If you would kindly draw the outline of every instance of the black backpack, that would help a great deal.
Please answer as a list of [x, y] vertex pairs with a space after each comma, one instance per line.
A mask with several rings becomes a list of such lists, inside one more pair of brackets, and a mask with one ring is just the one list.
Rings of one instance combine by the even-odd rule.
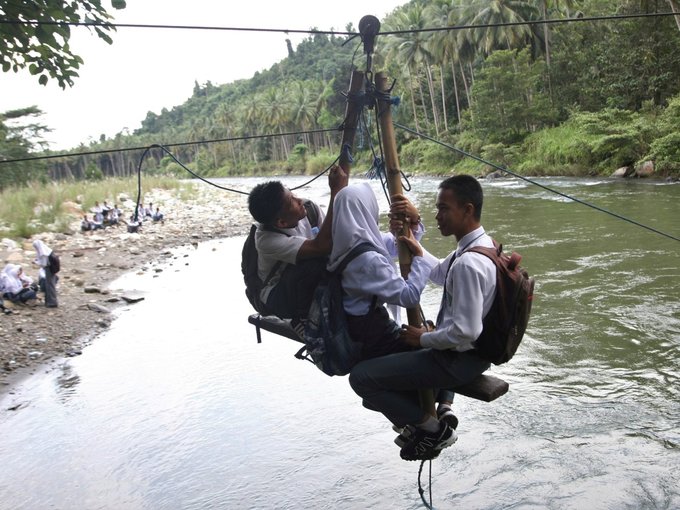
[[[264, 282], [260, 278], [258, 274], [258, 254], [255, 242], [255, 234], [257, 229], [257, 225], [253, 224], [243, 246], [242, 255], [241, 268], [245, 285], [245, 293], [249, 301], [255, 310], [262, 315], [273, 315], [272, 312], [260, 298], [262, 289], [267, 285], [269, 281], [277, 272], [283, 262], [279, 260], [272, 269]], [[304, 201], [304, 206], [307, 212], [307, 217], [312, 227], [318, 227], [319, 215], [318, 207], [310, 200]]]
[[60, 259], [58, 255], [52, 250], [48, 257], [48, 266], [52, 274], [55, 275], [60, 271]]
[[491, 309], [483, 320], [483, 328], [482, 332], [475, 342], [475, 348], [480, 356], [497, 365], [507, 362], [513, 357], [522, 339], [527, 327], [532, 305], [534, 286], [535, 282], [519, 264], [522, 256], [513, 251], [510, 255], [502, 252], [502, 246], [494, 240], [495, 249], [477, 246], [466, 250], [484, 255], [493, 261], [496, 267], [497, 280], [495, 297]]
[[307, 319], [304, 324], [304, 346], [294, 355], [300, 359], [307, 359], [329, 376], [338, 375], [346, 375], [362, 358], [363, 343], [354, 341], [349, 334], [345, 311], [343, 305], [343, 290], [341, 282], [342, 273], [348, 263], [362, 253], [377, 250], [371, 243], [361, 243], [352, 249], [337, 268], [331, 272], [327, 271], [325, 277], [316, 288], [309, 311]]

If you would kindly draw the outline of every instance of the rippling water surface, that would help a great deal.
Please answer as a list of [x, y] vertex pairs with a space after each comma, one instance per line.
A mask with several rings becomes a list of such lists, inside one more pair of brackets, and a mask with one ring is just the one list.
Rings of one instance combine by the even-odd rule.
[[[63, 362], [57, 369], [31, 377], [0, 401], [0, 509], [29, 509], [422, 508], [417, 489], [417, 464], [400, 461], [389, 424], [381, 416], [363, 409], [344, 378], [329, 378], [308, 363], [293, 358], [298, 344], [263, 332], [263, 344], [256, 344], [254, 329], [245, 322], [251, 310], [243, 294], [239, 263], [242, 237], [177, 249], [162, 273], [127, 274], [113, 286], [144, 291], [146, 300], [125, 308], [109, 329], [78, 357]], [[432, 495], [435, 508], [548, 508], [559, 509], [680, 508], [680, 260], [678, 243], [520, 181], [485, 182], [484, 225], [493, 236], [523, 255], [523, 264], [538, 281], [530, 329], [515, 359], [491, 372], [511, 382], [510, 393], [490, 404], [458, 397], [459, 441], [432, 464]], [[654, 183], [548, 179], [541, 183], [677, 236], [680, 232], [680, 186]], [[454, 247], [434, 229], [434, 195], [439, 181], [415, 179], [411, 195], [430, 228], [423, 243], [441, 257]], [[439, 290], [429, 286], [422, 300], [426, 315], [436, 316]], [[300, 193], [327, 202], [323, 181]], [[251, 187], [255, 180], [227, 180], [227, 185]], [[387, 204], [375, 184], [384, 211]]]

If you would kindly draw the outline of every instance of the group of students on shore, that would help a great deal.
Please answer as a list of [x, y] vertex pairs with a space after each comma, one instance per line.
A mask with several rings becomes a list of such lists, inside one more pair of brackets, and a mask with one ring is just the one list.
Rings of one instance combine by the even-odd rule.
[[129, 232], [137, 232], [144, 221], [148, 219], [155, 222], [161, 222], [165, 219], [163, 214], [158, 206], [154, 210], [151, 202], [147, 208], [140, 202], [137, 212], [133, 211], [128, 220], [123, 219], [121, 210], [116, 203], [111, 208], [105, 200], [101, 206], [97, 200], [94, 205], [89, 211], [93, 214], [91, 218], [85, 213], [81, 222], [81, 232], [87, 232], [102, 229], [106, 227], [118, 225], [121, 222], [126, 224]]
[[6, 300], [16, 304], [35, 306], [38, 302], [38, 292], [43, 292], [45, 306], [49, 308], [56, 308], [58, 303], [56, 286], [59, 278], [50, 261], [52, 249], [40, 240], [34, 240], [33, 245], [37, 255], [33, 263], [39, 268], [38, 275], [38, 283], [36, 284], [33, 279], [25, 273], [21, 265], [9, 263], [5, 265], [0, 275], [0, 304], [4, 313], [11, 313], [10, 309], [5, 307], [2, 301]]
[[[259, 225], [255, 235], [260, 279], [265, 283], [260, 297], [278, 316], [296, 321], [305, 321], [305, 309], [290, 310], [290, 302], [309, 304], [309, 297], [299, 295], [300, 276], [311, 272], [322, 260], [329, 272], [339, 268], [346, 257], [360, 245], [370, 245], [370, 249], [354, 257], [342, 270], [343, 304], [352, 340], [363, 343], [362, 358], [351, 370], [348, 380], [366, 408], [384, 414], [399, 434], [395, 441], [400, 447], [400, 456], [405, 460], [425, 460], [435, 458], [441, 450], [455, 443], [458, 421], [451, 408], [456, 387], [470, 382], [489, 368], [490, 363], [475, 352], [475, 341], [483, 330], [483, 319], [491, 308], [496, 288], [496, 267], [487, 257], [467, 250], [475, 246], [494, 247], [493, 241], [480, 224], [483, 201], [482, 187], [474, 177], [462, 175], [447, 178], [440, 183], [436, 201], [436, 225], [444, 237], [454, 235], [458, 244], [442, 261], [426, 251], [419, 242], [425, 230], [417, 209], [405, 196], [391, 196], [389, 233], [379, 231], [379, 207], [373, 189], [366, 183], [348, 185], [348, 177], [342, 168], [334, 166], [329, 173], [330, 200], [327, 215], [320, 218], [320, 228], [311, 228], [303, 202], [277, 180], [258, 184], [249, 195], [249, 211]], [[387, 310], [416, 307], [427, 281], [443, 286], [442, 300], [434, 328], [398, 324]], [[410, 272], [404, 279], [394, 262], [397, 252], [397, 241], [402, 241], [413, 255]], [[436, 417], [421, 408], [419, 391], [436, 389]], [[400, 234], [406, 223], [409, 235]]]

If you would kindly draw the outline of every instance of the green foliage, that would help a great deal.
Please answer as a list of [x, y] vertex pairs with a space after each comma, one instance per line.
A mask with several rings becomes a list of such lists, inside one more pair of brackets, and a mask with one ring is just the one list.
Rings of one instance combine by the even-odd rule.
[[657, 139], [652, 142], [649, 153], [643, 159], [650, 159], [655, 161], [657, 171], [661, 173], [667, 173], [680, 174], [680, 132], [674, 132]]
[[[505, 146], [504, 144], [497, 143], [483, 146], [482, 148], [481, 155], [483, 159], [497, 166], [514, 171], [514, 168], [519, 158], [519, 150], [518, 146]], [[485, 168], [485, 173], [491, 173], [499, 170], [495, 167], [487, 164]]]
[[86, 180], [103, 180], [104, 176], [101, 170], [94, 162], [90, 162], [86, 168], [85, 175]]
[[576, 112], [563, 124], [555, 128], [547, 129], [530, 136], [523, 145], [524, 160], [519, 169], [542, 174], [553, 174], [567, 173], [577, 168], [586, 173], [609, 174], [617, 168], [633, 164], [645, 155], [656, 133], [655, 120], [633, 112], [615, 109], [606, 109], [599, 112]]
[[423, 139], [415, 139], [402, 146], [400, 157], [400, 164], [404, 172], [409, 173], [421, 173], [431, 175], [441, 175], [450, 173], [457, 162], [462, 158], [458, 153], [446, 147]]
[[288, 165], [291, 167], [292, 171], [299, 172], [304, 172], [306, 168], [306, 163], [308, 151], [308, 147], [304, 144], [298, 144], [293, 147], [290, 153], [287, 160]]
[[[551, 73], [554, 90], [553, 96], [563, 109], [578, 104], [584, 110], [596, 110], [606, 107], [639, 111], [645, 101], [650, 100], [656, 105], [661, 105], [680, 90], [680, 38], [673, 17], [626, 18], [609, 22], [587, 23], [571, 23], [555, 27], [553, 34], [554, 49]], [[578, 7], [587, 16], [619, 14], [631, 14], [664, 10], [665, 2], [643, 2], [624, 0], [613, 2], [599, 2], [588, 0]]]
[[[17, 22], [0, 24], [0, 60], [3, 72], [23, 70], [27, 68], [31, 75], [37, 76], [39, 84], [45, 85], [50, 78], [57, 80], [60, 87], [73, 86], [73, 79], [79, 75], [77, 71], [83, 62], [82, 58], [72, 52], [69, 43], [71, 32], [69, 25], [56, 23], [61, 22], [67, 23], [88, 22], [99, 24], [92, 28], [99, 38], [110, 44], [113, 42], [108, 32], [116, 30], [109, 23], [111, 17], [103, 6], [101, 0], [86, 0], [67, 2], [56, 0], [43, 0], [39, 2], [3, 2], [0, 6], [0, 16], [5, 20]], [[111, 0], [113, 9], [125, 9], [125, 0]], [[28, 24], [32, 21], [51, 22], [55, 24]]]
[[649, 152], [640, 160], [652, 160], [655, 162], [657, 171], [663, 174], [667, 174], [671, 173], [675, 175], [680, 174], [680, 93], [670, 100], [668, 106], [657, 119], [656, 126], [659, 132], [659, 136], [651, 142]]
[[307, 157], [305, 171], [306, 174], [315, 175], [323, 171], [334, 161], [337, 156], [329, 151], [327, 150], [321, 150], [313, 155]]
[[471, 119], [472, 127], [480, 137], [488, 142], [515, 143], [522, 140], [526, 135], [551, 123], [556, 119], [556, 114], [552, 109], [548, 95], [544, 92], [543, 73], [543, 61], [531, 61], [528, 49], [518, 52], [504, 50], [495, 52], [489, 56], [477, 77], [472, 90], [474, 109]]
[[[31, 107], [0, 113], [0, 160], [24, 159], [32, 156], [31, 151], [42, 145], [41, 138], [43, 133], [47, 131], [46, 127], [29, 119], [42, 115], [42, 111], [35, 106]], [[0, 164], [0, 190], [14, 184], [24, 184], [32, 180], [44, 179], [46, 175], [46, 166], [44, 162], [28, 161]]]

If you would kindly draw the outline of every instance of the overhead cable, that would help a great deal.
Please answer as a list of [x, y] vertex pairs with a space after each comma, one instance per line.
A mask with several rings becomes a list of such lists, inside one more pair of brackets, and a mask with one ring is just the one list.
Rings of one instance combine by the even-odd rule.
[[[40, 20], [16, 20], [0, 19], [0, 24], [15, 24], [36, 26], [41, 25], [73, 26], [115, 28], [171, 29], [252, 32], [295, 34], [316, 34], [346, 36], [357, 36], [356, 32], [310, 29], [269, 28], [249, 27], [235, 27], [196, 25], [144, 24], [128, 23], [88, 22], [75, 22]], [[568, 18], [526, 20], [511, 22], [488, 23], [469, 25], [460, 25], [415, 29], [384, 31], [380, 32], [380, 36], [445, 31], [470, 30], [488, 28], [528, 25], [558, 24], [576, 22], [622, 20], [626, 19], [680, 16], [680, 12], [664, 12], [593, 16], [587, 16]]]
[[[192, 145], [258, 139], [263, 138], [278, 137], [320, 133], [336, 131], [340, 128], [327, 128], [314, 130], [254, 135], [247, 135], [236, 137], [214, 139], [195, 141], [164, 144], [165, 147], [176, 147]], [[132, 147], [79, 152], [75, 153], [63, 153], [51, 155], [26, 157], [22, 158], [4, 160], [0, 160], [0, 164], [9, 163], [14, 163], [50, 159], [73, 157], [121, 152], [146, 150], [149, 146], [140, 146]]]

